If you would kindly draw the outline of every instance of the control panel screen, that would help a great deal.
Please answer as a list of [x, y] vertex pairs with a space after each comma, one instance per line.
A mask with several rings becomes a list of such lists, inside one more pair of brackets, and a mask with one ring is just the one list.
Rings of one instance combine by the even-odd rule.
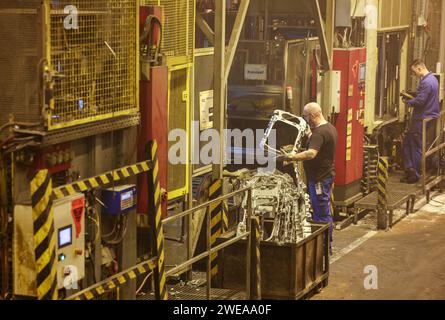
[[359, 77], [359, 82], [365, 82], [366, 78], [366, 64], [360, 64]]
[[133, 196], [133, 191], [127, 191], [129, 192], [122, 193], [121, 198], [122, 201], [128, 200], [132, 198]]
[[132, 190], [131, 190], [121, 194], [121, 210], [125, 210], [131, 208], [135, 203], [134, 195], [134, 191]]
[[65, 247], [72, 244], [72, 225], [65, 227], [58, 230], [58, 247], [61, 248]]

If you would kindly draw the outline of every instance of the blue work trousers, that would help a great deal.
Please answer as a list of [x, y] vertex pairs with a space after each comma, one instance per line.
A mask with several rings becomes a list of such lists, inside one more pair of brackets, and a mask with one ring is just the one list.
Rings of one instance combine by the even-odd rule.
[[308, 189], [312, 207], [313, 209], [313, 220], [317, 222], [330, 223], [330, 241], [332, 245], [333, 225], [333, 216], [331, 212], [331, 193], [334, 181], [334, 177], [329, 177], [319, 182], [311, 181], [309, 178], [308, 185]]
[[[406, 170], [410, 169], [414, 169], [416, 173], [416, 177], [419, 178], [421, 177], [422, 146], [422, 132], [423, 120], [413, 120], [409, 130], [405, 136], [403, 143], [404, 162], [404, 166]], [[433, 120], [428, 123], [426, 128], [427, 136], [427, 150], [434, 141], [435, 136], [435, 132], [437, 120]]]

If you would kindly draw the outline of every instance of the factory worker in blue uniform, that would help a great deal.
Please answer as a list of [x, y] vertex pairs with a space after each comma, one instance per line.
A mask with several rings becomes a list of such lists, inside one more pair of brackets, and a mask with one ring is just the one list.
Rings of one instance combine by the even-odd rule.
[[333, 213], [331, 213], [331, 194], [335, 178], [335, 168], [334, 164], [338, 134], [336, 128], [324, 118], [321, 107], [316, 103], [310, 103], [304, 107], [303, 117], [310, 126], [311, 130], [311, 135], [309, 139], [307, 151], [296, 154], [292, 154], [278, 157], [278, 161], [296, 162], [303, 161], [307, 179], [308, 187], [308, 191], [313, 211], [313, 220], [316, 222], [330, 223], [330, 240], [332, 245], [333, 221]]
[[429, 122], [427, 126], [427, 149], [435, 139], [437, 120], [440, 114], [439, 107], [439, 84], [437, 79], [434, 74], [427, 69], [425, 63], [420, 60], [416, 60], [411, 64], [411, 69], [414, 74], [421, 79], [417, 91], [417, 96], [413, 99], [404, 98], [405, 103], [410, 107], [413, 108], [412, 112], [411, 123], [408, 131], [405, 136], [403, 146], [405, 173], [405, 177], [400, 181], [405, 183], [414, 184], [418, 182], [421, 176], [422, 142], [422, 132], [423, 120], [429, 118], [436, 119]]

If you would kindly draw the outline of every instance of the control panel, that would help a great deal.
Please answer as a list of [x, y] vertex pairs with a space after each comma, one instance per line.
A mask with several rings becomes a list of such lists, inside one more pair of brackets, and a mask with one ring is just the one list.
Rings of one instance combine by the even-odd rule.
[[79, 194], [72, 197], [66, 198], [54, 203], [54, 223], [56, 235], [56, 249], [58, 288], [74, 288], [76, 282], [84, 277], [85, 255], [85, 198], [83, 194]]
[[[56, 252], [57, 284], [57, 288], [76, 289], [78, 281], [84, 278], [85, 274], [85, 198], [83, 194], [77, 194], [60, 200], [54, 201], [53, 205], [54, 215], [54, 225]], [[36, 286], [35, 255], [33, 238], [33, 226], [32, 207], [28, 204], [23, 205], [16, 205], [14, 211], [13, 266], [14, 264], [14, 294], [22, 296], [36, 296]]]
[[136, 208], [137, 203], [136, 198], [136, 185], [124, 185], [122, 186], [118, 186], [102, 190], [102, 199], [105, 206], [103, 211], [108, 214], [113, 215], [125, 214], [132, 210]]

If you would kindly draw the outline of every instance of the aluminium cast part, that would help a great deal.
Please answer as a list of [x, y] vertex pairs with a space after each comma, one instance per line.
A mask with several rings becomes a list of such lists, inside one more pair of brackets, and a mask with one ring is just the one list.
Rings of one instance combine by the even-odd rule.
[[310, 131], [309, 126], [305, 120], [301, 117], [296, 116], [288, 112], [281, 110], [275, 110], [273, 115], [269, 123], [264, 136], [260, 144], [260, 148], [264, 150], [265, 149], [270, 152], [271, 151], [277, 155], [282, 155], [290, 152], [287, 150], [278, 150], [268, 145], [268, 140], [276, 123], [278, 122], [282, 122], [298, 129], [298, 133], [293, 147], [293, 152], [296, 152], [301, 149], [302, 141], [305, 136], [309, 135]]
[[[244, 185], [252, 187], [252, 206], [253, 214], [260, 217], [263, 221], [266, 218], [274, 218], [272, 233], [268, 239], [264, 239], [264, 230], [261, 228], [262, 239], [279, 243], [296, 243], [302, 240], [311, 234], [311, 230], [310, 225], [307, 221], [309, 214], [309, 204], [307, 200], [307, 195], [305, 191], [304, 184], [295, 185], [291, 176], [277, 171], [271, 173], [259, 172], [254, 176], [244, 180]], [[246, 214], [238, 226], [239, 235], [245, 229], [246, 223]], [[245, 214], [247, 206], [247, 201], [245, 197], [242, 206]]]
[[[307, 220], [310, 218], [310, 206], [309, 197], [306, 191], [306, 186], [301, 178], [300, 167], [294, 163], [294, 170], [296, 178], [296, 185], [290, 176], [277, 171], [273, 173], [259, 172], [253, 177], [244, 179], [246, 186], [252, 187], [252, 204], [253, 214], [265, 218], [274, 218], [273, 228], [270, 237], [266, 240], [281, 243], [297, 243], [311, 234], [311, 227]], [[310, 134], [310, 129], [306, 121], [302, 118], [281, 110], [276, 110], [269, 124], [262, 141], [260, 147], [276, 154], [276, 155], [301, 152], [303, 139]], [[288, 149], [277, 150], [270, 147], [267, 143], [274, 126], [278, 122], [282, 122], [296, 128], [298, 132], [293, 146]], [[243, 220], [239, 226], [240, 231], [244, 228], [246, 223], [244, 214]], [[243, 208], [247, 208], [246, 198], [243, 204]], [[264, 235], [264, 229], [260, 232]]]

